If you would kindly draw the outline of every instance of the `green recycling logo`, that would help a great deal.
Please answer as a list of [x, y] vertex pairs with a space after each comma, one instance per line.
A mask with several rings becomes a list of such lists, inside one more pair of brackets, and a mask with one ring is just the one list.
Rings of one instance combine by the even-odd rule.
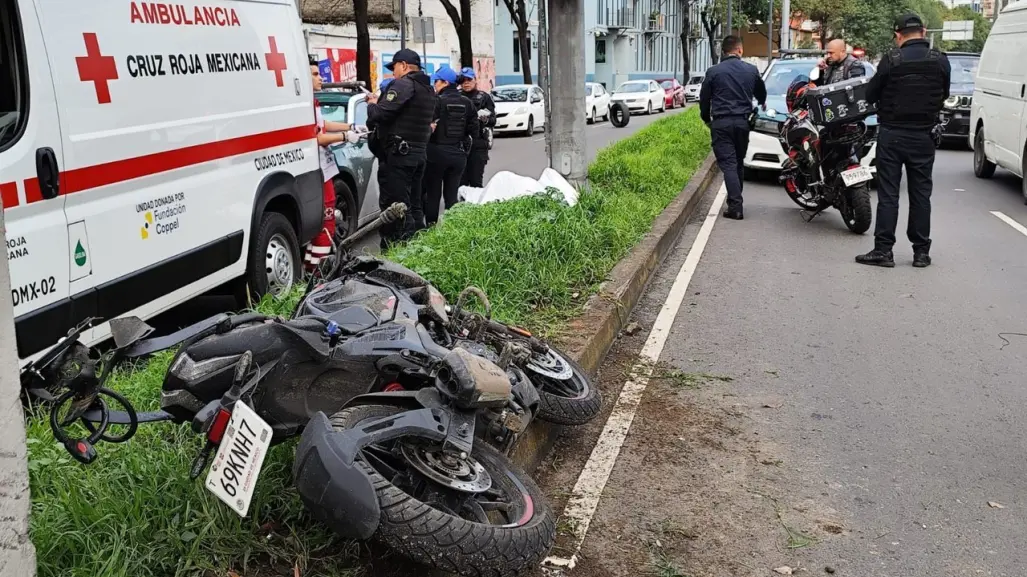
[[87, 261], [87, 257], [86, 252], [81, 242], [82, 241], [78, 241], [73, 256], [75, 264], [80, 267], [85, 265]]

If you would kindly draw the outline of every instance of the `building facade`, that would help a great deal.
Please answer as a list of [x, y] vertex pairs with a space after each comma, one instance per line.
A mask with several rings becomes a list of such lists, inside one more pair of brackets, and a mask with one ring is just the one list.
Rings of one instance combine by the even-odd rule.
[[[700, 12], [711, 0], [584, 0], [584, 34], [582, 55], [585, 60], [586, 81], [600, 82], [611, 89], [622, 82], [633, 79], [672, 77], [685, 81], [680, 35], [684, 21], [680, 12], [683, 3], [688, 6], [690, 13], [688, 37], [689, 74], [702, 73], [711, 65], [710, 46], [700, 20]], [[511, 84], [524, 82], [517, 28], [504, 0], [493, 0], [495, 16], [495, 67], [497, 84]], [[537, 82], [538, 54], [538, 7], [534, 0], [525, 0], [531, 46], [531, 69], [533, 81]]]
[[[456, 69], [461, 68], [459, 41], [454, 25], [440, 0], [406, 0], [406, 18], [400, 18], [398, 0], [369, 0], [369, 11], [371, 50], [371, 77], [374, 87], [392, 74], [384, 68], [401, 45], [399, 22], [404, 21], [407, 28], [406, 46], [421, 54], [424, 69], [430, 74], [444, 64]], [[335, 2], [331, 0], [307, 0], [303, 3], [304, 29], [309, 51], [320, 58], [321, 75], [327, 82], [347, 82], [356, 80], [356, 29], [352, 21], [352, 2]], [[483, 86], [489, 88], [495, 85], [494, 50], [495, 33], [493, 27], [495, 17], [492, 3], [479, 1], [471, 3], [472, 41], [474, 65]], [[326, 7], [345, 6], [351, 13], [333, 12], [330, 18], [320, 9]], [[424, 18], [424, 34], [421, 33], [421, 17]], [[338, 22], [330, 25], [314, 22], [325, 22]]]

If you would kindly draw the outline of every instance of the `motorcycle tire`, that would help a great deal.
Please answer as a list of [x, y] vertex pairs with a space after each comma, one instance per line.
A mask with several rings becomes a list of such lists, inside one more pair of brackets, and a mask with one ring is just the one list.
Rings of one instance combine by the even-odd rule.
[[873, 216], [871, 199], [868, 186], [865, 183], [856, 187], [851, 190], [851, 203], [841, 211], [844, 220], [849, 230], [856, 234], [863, 234], [871, 227]]
[[622, 128], [628, 125], [631, 116], [629, 107], [624, 102], [618, 102], [611, 104], [609, 116], [611, 124], [618, 128]]
[[558, 363], [566, 363], [572, 372], [571, 378], [561, 381], [541, 374], [529, 366], [526, 372], [538, 390], [540, 402], [536, 417], [544, 421], [560, 425], [575, 426], [586, 424], [595, 418], [602, 410], [602, 400], [601, 393], [591, 382], [581, 367], [561, 351], [549, 345], [550, 350], [553, 355], [552, 360]]
[[[491, 576], [510, 577], [523, 574], [539, 566], [554, 545], [556, 534], [555, 519], [543, 493], [531, 478], [499, 452], [484, 442], [476, 442], [469, 457], [493, 478], [487, 499], [494, 502], [499, 492], [517, 494], [524, 500], [508, 514], [513, 521], [503, 522], [498, 511], [492, 511], [494, 523], [471, 520], [452, 513], [448, 505], [445, 510], [421, 501], [392, 483], [401, 478], [418, 477], [411, 485], [445, 491], [441, 484], [432, 480], [412, 466], [402, 474], [387, 478], [367, 462], [368, 447], [355, 463], [371, 478], [381, 509], [380, 523], [372, 538], [399, 554], [425, 566], [467, 577]], [[335, 431], [346, 430], [366, 422], [402, 413], [405, 408], [382, 405], [364, 405], [346, 409], [332, 416], [330, 420]], [[392, 458], [394, 462], [410, 465], [404, 458]], [[479, 504], [477, 515], [486, 515]], [[447, 491], [457, 496], [471, 494]], [[465, 501], [459, 510], [467, 511]], [[379, 455], [375, 462], [382, 462]]]
[[822, 201], [818, 201], [801, 193], [798, 187], [798, 183], [793, 180], [795, 190], [789, 190], [787, 183], [782, 183], [789, 198], [798, 206], [804, 210], [814, 212], [818, 212], [823, 210], [829, 206]]

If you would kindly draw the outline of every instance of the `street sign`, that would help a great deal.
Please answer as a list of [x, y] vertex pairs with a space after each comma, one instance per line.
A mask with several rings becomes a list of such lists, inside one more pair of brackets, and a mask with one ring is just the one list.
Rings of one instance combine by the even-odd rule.
[[964, 41], [973, 40], [974, 23], [971, 19], [970, 21], [947, 21], [943, 23], [942, 35], [942, 39], [948, 41]]

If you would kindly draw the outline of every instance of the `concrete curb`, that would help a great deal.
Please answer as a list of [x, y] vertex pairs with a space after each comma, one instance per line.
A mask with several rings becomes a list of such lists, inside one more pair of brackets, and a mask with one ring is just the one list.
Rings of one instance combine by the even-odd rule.
[[[698, 168], [681, 193], [656, 219], [652, 228], [632, 250], [612, 270], [603, 291], [591, 297], [583, 313], [569, 324], [567, 334], [573, 335], [562, 341], [562, 349], [583, 367], [589, 375], [594, 376], [608, 351], [627, 322], [633, 309], [639, 301], [654, 272], [676, 245], [677, 240], [705, 192], [718, 172], [712, 152]], [[529, 473], [533, 472], [553, 447], [563, 427], [536, 420], [518, 441], [512, 456], [513, 460]], [[613, 399], [604, 399], [608, 404]]]

